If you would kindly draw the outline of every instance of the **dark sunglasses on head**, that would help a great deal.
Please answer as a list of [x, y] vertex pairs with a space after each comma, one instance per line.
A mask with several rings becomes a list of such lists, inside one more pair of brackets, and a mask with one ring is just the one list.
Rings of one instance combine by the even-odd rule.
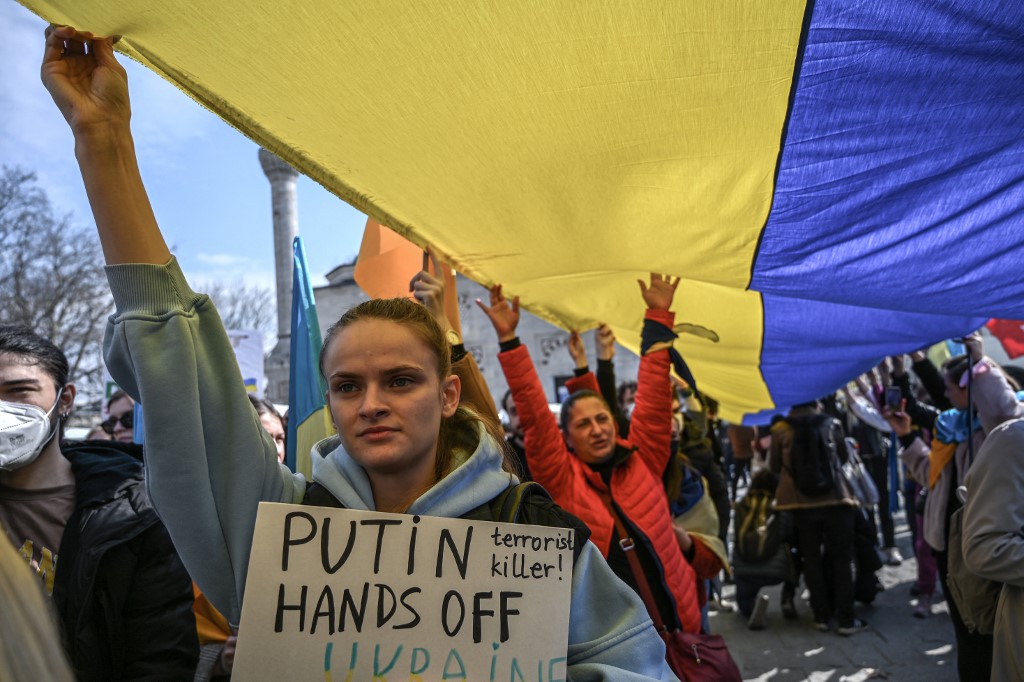
[[133, 412], [127, 412], [119, 418], [112, 416], [100, 424], [103, 431], [110, 435], [114, 434], [118, 422], [126, 429], [133, 429]]

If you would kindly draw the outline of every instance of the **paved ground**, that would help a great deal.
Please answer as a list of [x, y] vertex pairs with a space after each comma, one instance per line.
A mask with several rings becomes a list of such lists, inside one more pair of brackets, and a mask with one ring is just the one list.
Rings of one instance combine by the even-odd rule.
[[[878, 595], [872, 607], [857, 605], [857, 615], [870, 625], [866, 630], [850, 637], [841, 637], [833, 632], [821, 633], [814, 630], [809, 605], [797, 599], [800, 621], [783, 620], [779, 607], [780, 586], [765, 589], [771, 600], [767, 628], [762, 631], [748, 631], [745, 619], [738, 613], [711, 613], [711, 630], [724, 636], [745, 680], [784, 682], [800, 680], [857, 682], [869, 679], [886, 679], [901, 682], [943, 682], [956, 680], [954, 635], [945, 602], [934, 604], [931, 618], [917, 619], [911, 616], [914, 601], [908, 593], [916, 573], [909, 531], [901, 514], [897, 521], [897, 539], [900, 550], [907, 559], [899, 568], [884, 567], [878, 574], [886, 589]], [[731, 598], [732, 586], [725, 586], [726, 600]]]

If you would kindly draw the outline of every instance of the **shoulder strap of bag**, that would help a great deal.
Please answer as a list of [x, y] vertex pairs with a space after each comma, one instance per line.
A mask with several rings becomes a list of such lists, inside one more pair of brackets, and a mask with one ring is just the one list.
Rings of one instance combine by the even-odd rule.
[[313, 481], [307, 481], [306, 490], [302, 504], [307, 505], [337, 508], [344, 508], [344, 505], [331, 493], [325, 487], [318, 483]]
[[493, 519], [508, 523], [519, 523], [521, 510], [525, 497], [532, 495], [539, 495], [550, 499], [549, 494], [541, 485], [533, 481], [527, 481], [514, 486], [510, 486], [500, 495], [490, 502], [493, 513]]
[[609, 497], [601, 495], [601, 499], [612, 518], [619, 538], [619, 543], [628, 561], [636, 582], [640, 596], [658, 632], [667, 632], [666, 628], [655, 603], [654, 597], [638, 558], [635, 553], [635, 544], [614, 508], [614, 505]]

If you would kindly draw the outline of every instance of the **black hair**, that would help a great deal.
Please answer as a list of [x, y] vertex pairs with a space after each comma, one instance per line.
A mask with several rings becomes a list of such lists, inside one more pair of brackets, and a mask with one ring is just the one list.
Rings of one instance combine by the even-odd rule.
[[122, 389], [118, 389], [111, 395], [106, 404], [107, 409], [109, 413], [109, 411], [111, 406], [116, 402], [122, 399], [127, 399], [134, 404], [134, 400]]
[[560, 426], [563, 432], [567, 432], [569, 423], [571, 409], [578, 400], [586, 398], [594, 398], [598, 400], [611, 412], [610, 408], [602, 395], [592, 390], [585, 389], [574, 392], [562, 402], [559, 417]]
[[256, 410], [258, 416], [262, 416], [264, 414], [270, 414], [276, 417], [281, 421], [282, 427], [285, 427], [285, 423], [284, 419], [273, 404], [266, 400], [258, 397], [251, 393], [247, 393], [247, 396], [250, 402]]
[[503, 396], [501, 400], [501, 405], [502, 409], [508, 410], [508, 401], [512, 398], [513, 394], [511, 389], [507, 389]]
[[1008, 381], [1015, 392], [1020, 391], [1024, 386], [1024, 368], [1013, 365], [1000, 365]]
[[0, 353], [8, 353], [21, 356], [31, 360], [33, 364], [40, 366], [53, 380], [59, 392], [69, 381], [69, 363], [63, 351], [50, 340], [38, 334], [26, 325], [0, 324]]
[[627, 381], [619, 384], [616, 393], [616, 398], [620, 405], [621, 405], [623, 397], [626, 391], [629, 390], [635, 394], [638, 389], [638, 384], [634, 381]]
[[943, 364], [941, 369], [944, 375], [954, 384], [959, 385], [970, 365], [969, 357], [965, 353], [948, 358]]

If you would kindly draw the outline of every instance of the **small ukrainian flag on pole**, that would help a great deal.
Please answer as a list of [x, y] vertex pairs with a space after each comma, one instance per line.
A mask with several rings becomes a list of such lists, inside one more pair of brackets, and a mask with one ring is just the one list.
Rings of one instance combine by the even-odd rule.
[[323, 344], [301, 236], [293, 240], [294, 261], [292, 298], [288, 428], [286, 462], [289, 467], [311, 480], [311, 449], [319, 441], [333, 434], [331, 419], [326, 403], [326, 387], [319, 370], [319, 354]]

